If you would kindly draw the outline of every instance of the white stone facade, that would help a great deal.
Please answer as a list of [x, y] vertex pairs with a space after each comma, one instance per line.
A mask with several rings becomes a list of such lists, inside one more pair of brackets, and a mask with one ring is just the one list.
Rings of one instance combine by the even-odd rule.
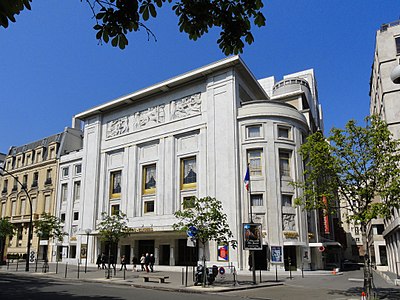
[[[304, 252], [309, 246], [308, 238], [310, 231], [307, 214], [299, 207], [294, 207], [293, 200], [301, 191], [294, 188], [288, 183], [302, 179], [303, 165], [298, 149], [309, 133], [322, 128], [322, 113], [316, 94], [315, 78], [312, 70], [299, 73], [272, 91], [275, 81], [271, 77], [258, 82], [238, 56], [234, 56], [152, 86], [81, 113], [74, 117], [73, 123], [84, 122], [84, 143], [82, 151], [76, 159], [82, 160], [80, 215], [84, 216], [79, 221], [79, 230], [92, 229], [89, 240], [88, 261], [94, 263], [98, 254], [105, 251], [106, 245], [99, 240], [96, 227], [101, 219], [101, 213], [119, 210], [126, 214], [134, 233], [119, 242], [117, 256], [126, 255], [130, 261], [144, 252], [155, 253], [157, 265], [182, 265], [196, 261], [198, 253], [186, 246], [186, 235], [173, 231], [172, 226], [176, 221], [173, 214], [176, 210], [181, 209], [186, 197], [215, 197], [222, 202], [231, 229], [239, 244], [237, 249], [229, 249], [229, 262], [241, 269], [248, 268], [248, 251], [242, 250], [242, 223], [249, 222], [249, 196], [243, 184], [247, 163], [251, 166], [251, 192], [253, 220], [262, 224], [264, 250], [257, 252], [257, 263], [262, 268], [269, 268], [269, 246], [274, 245], [282, 246], [295, 267], [300, 268], [303, 262], [308, 268], [312, 258], [303, 261]], [[229, 263], [218, 261], [216, 244], [212, 242], [207, 247], [207, 261], [221, 265]], [[87, 243], [83, 232], [81, 238], [77, 238], [77, 251], [81, 251], [79, 243]], [[69, 157], [61, 166], [74, 164], [75, 158]]]

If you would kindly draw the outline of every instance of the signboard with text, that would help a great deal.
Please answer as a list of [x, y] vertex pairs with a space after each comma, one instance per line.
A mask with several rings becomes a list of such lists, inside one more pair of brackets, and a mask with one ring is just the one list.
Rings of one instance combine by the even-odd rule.
[[244, 250], [262, 250], [262, 225], [258, 223], [243, 223], [243, 246]]

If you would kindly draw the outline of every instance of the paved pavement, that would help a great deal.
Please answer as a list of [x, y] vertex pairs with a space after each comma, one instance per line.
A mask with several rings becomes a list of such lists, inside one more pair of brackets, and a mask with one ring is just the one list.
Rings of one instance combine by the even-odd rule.
[[[194, 293], [216, 293], [236, 291], [251, 289], [274, 287], [283, 285], [290, 286], [297, 282], [309, 285], [321, 278], [327, 279], [323, 281], [328, 283], [341, 274], [333, 274], [329, 271], [295, 271], [291, 273], [282, 271], [256, 271], [256, 284], [253, 284], [252, 272], [246, 271], [240, 271], [234, 276], [228, 270], [224, 276], [219, 275], [216, 281], [213, 285], [204, 287], [200, 286], [194, 286], [193, 279], [193, 267], [188, 268], [173, 266], [155, 266], [154, 275], [161, 275], [170, 277], [163, 283], [159, 283], [157, 279], [146, 282], [140, 277], [147, 272], [132, 272], [132, 266], [128, 266], [128, 271], [120, 271], [118, 264], [116, 270], [110, 270], [110, 279], [107, 279], [107, 270], [98, 269], [96, 265], [88, 265], [85, 274], [85, 265], [78, 266], [59, 263], [49, 263], [49, 269], [44, 274], [43, 263], [36, 264], [30, 264], [30, 272], [25, 272], [25, 262], [20, 262], [19, 264], [13, 263], [8, 265], [0, 266], [0, 272], [20, 273], [25, 275], [50, 277], [62, 280], [88, 281], [101, 283], [127, 285], [144, 288]], [[379, 281], [381, 285], [391, 286], [389, 282], [384, 282], [381, 277], [375, 278]], [[291, 281], [290, 274], [295, 279]]]

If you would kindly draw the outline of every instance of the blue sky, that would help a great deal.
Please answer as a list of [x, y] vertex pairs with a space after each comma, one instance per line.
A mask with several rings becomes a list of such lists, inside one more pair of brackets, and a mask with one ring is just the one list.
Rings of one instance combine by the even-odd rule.
[[[148, 40], [145, 31], [129, 34], [129, 46], [123, 51], [108, 45], [98, 46], [90, 11], [85, 1], [73, 0], [57, 1], [57, 5], [48, 5], [49, 1], [32, 0], [32, 11], [24, 11], [8, 29], [0, 28], [0, 129], [0, 152], [7, 153], [10, 146], [25, 144], [62, 131], [66, 126], [70, 126], [73, 115], [126, 94], [218, 60], [225, 57], [217, 47], [218, 30], [214, 30], [196, 42], [190, 41], [185, 34], [178, 32], [177, 19], [168, 7], [159, 11], [159, 17], [148, 24], [157, 37], [157, 41]], [[245, 48], [242, 57], [257, 79], [274, 75], [278, 81], [283, 75], [314, 67], [316, 74], [320, 101], [323, 107], [326, 133], [333, 127], [342, 127], [350, 118], [362, 121], [369, 111], [369, 80], [374, 48], [376, 30], [383, 24], [400, 19], [399, 0], [330, 0], [264, 0], [264, 13], [267, 19], [267, 26], [254, 30], [255, 42]]]

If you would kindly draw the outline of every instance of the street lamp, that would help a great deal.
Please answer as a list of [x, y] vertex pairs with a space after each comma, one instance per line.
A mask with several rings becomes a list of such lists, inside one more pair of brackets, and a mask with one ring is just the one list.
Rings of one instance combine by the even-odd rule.
[[12, 177], [21, 187], [25, 193], [29, 201], [30, 209], [30, 219], [28, 229], [28, 238], [27, 247], [26, 260], [26, 264], [25, 271], [28, 272], [29, 272], [29, 259], [31, 243], [32, 235], [32, 229], [33, 225], [32, 218], [33, 214], [32, 209], [32, 202], [29, 194], [26, 188], [18, 179], [18, 178], [9, 172], [3, 167], [0, 167], [0, 171], [1, 170]]
[[90, 234], [92, 230], [88, 228], [84, 230], [86, 231], [85, 232], [87, 236], [86, 254], [85, 267], [85, 274], [87, 271], [87, 265], [89, 249], [88, 246], [89, 248], [89, 234]]

